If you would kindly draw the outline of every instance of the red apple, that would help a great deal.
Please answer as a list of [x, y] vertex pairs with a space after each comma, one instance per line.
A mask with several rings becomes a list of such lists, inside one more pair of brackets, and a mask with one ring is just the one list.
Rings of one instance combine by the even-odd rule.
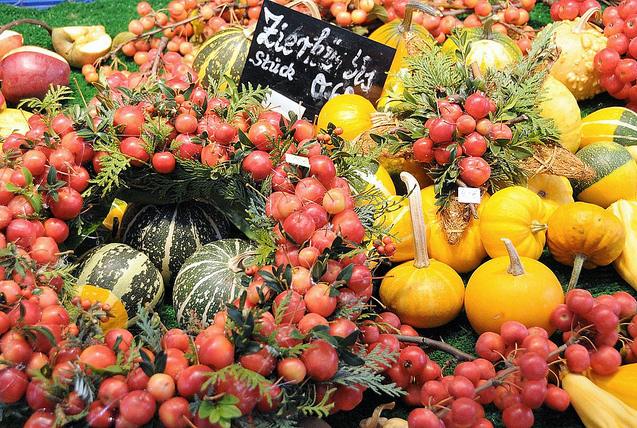
[[8, 52], [23, 45], [23, 38], [21, 34], [17, 32], [10, 30], [6, 30], [0, 34], [0, 59]]
[[9, 103], [16, 103], [22, 99], [34, 97], [43, 98], [51, 85], [69, 85], [70, 68], [68, 62], [61, 56], [51, 51], [33, 46], [24, 46], [12, 50], [5, 55], [0, 62], [0, 79], [2, 83], [2, 92]]

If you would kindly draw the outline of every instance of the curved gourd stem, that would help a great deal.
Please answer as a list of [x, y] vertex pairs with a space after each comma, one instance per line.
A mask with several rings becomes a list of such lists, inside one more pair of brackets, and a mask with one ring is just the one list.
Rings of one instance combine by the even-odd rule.
[[244, 262], [249, 258], [256, 256], [258, 252], [253, 250], [249, 250], [239, 254], [233, 257], [228, 260], [228, 266], [233, 273], [238, 273], [243, 272], [246, 268]]
[[411, 31], [411, 26], [413, 14], [417, 9], [427, 14], [434, 16], [442, 16], [442, 14], [439, 10], [432, 6], [428, 4], [420, 2], [421, 1], [410, 0], [407, 4], [405, 8], [405, 15], [402, 23], [401, 24], [401, 32], [407, 32]]
[[575, 26], [573, 29], [574, 34], [575, 33], [580, 33], [585, 30], [585, 26], [588, 24], [591, 17], [599, 12], [600, 12], [600, 8], [594, 7], [589, 9], [581, 16], [581, 17], [579, 21]]
[[420, 189], [420, 187], [414, 176], [406, 172], [401, 172], [400, 177], [407, 187], [409, 194], [409, 206], [412, 224], [414, 246], [415, 248], [415, 256], [414, 265], [417, 269], [428, 267], [430, 263], [427, 251], [426, 232]]
[[577, 285], [581, 272], [583, 265], [587, 258], [587, 256], [583, 254], [577, 254], [574, 259], [573, 269], [571, 275], [567, 288], [567, 292], [577, 287]]
[[515, 276], [519, 276], [525, 274], [525, 271], [520, 258], [511, 240], [507, 238], [501, 238], [506, 248], [510, 262], [507, 272], [508, 273]]

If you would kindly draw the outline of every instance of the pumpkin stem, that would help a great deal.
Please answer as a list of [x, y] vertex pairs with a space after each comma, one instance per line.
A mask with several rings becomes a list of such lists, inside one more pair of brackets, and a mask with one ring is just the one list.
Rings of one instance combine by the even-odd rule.
[[505, 246], [509, 257], [510, 263], [506, 273], [508, 273], [515, 276], [519, 276], [525, 274], [525, 271], [521, 261], [520, 257], [515, 248], [511, 240], [507, 238], [501, 238]]
[[418, 183], [414, 176], [406, 172], [401, 172], [400, 177], [407, 187], [409, 196], [409, 206], [412, 224], [413, 236], [414, 236], [415, 258], [414, 266], [418, 269], [428, 267], [430, 263], [427, 251], [426, 232], [426, 228], [424, 218], [420, 188]]
[[233, 257], [228, 260], [228, 266], [231, 271], [235, 273], [243, 272], [247, 266], [243, 265], [246, 259], [256, 256], [258, 254], [257, 251], [251, 250], [253, 251], [246, 251], [237, 255]]
[[436, 8], [428, 4], [418, 1], [414, 0], [410, 0], [407, 4], [405, 8], [405, 15], [403, 21], [400, 25], [400, 33], [406, 33], [411, 31], [411, 26], [413, 14], [417, 9], [429, 15], [436, 16], [442, 16], [442, 13]]
[[539, 221], [534, 220], [530, 226], [532, 233], [535, 233], [543, 231], [547, 229], [547, 224], [538, 222]]
[[583, 254], [578, 254], [575, 256], [572, 273], [567, 287], [567, 292], [577, 287], [577, 285], [579, 278], [583, 265], [587, 258], [587, 256]]
[[580, 33], [584, 31], [585, 27], [589, 22], [590, 18], [594, 15], [600, 12], [600, 9], [597, 7], [592, 7], [586, 11], [584, 15], [581, 16], [579, 22], [575, 25], [573, 29], [573, 33]]

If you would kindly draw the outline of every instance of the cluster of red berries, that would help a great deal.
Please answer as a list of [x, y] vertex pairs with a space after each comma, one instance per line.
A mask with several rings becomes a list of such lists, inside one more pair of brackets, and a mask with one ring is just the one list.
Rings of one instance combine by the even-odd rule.
[[593, 8], [601, 10], [601, 4], [596, 0], [560, 0], [551, 4], [550, 14], [553, 21], [574, 20], [578, 17], [583, 16], [588, 10]]
[[489, 145], [495, 142], [510, 141], [513, 136], [511, 128], [505, 123], [493, 123], [488, 119], [488, 115], [496, 110], [496, 104], [483, 94], [477, 92], [468, 96], [462, 103], [454, 99], [438, 100], [439, 116], [430, 118], [426, 122], [424, 127], [428, 135], [415, 141], [413, 147], [414, 157], [417, 161], [430, 164], [434, 163], [441, 166], [448, 165], [458, 159], [457, 164], [460, 170], [460, 178], [468, 185], [472, 187], [480, 187], [490, 179], [491, 169], [488, 163], [483, 157], [487, 152]]
[[627, 101], [627, 108], [637, 109], [637, 0], [624, 0], [616, 6], [609, 6], [604, 10], [602, 19], [604, 26], [604, 34], [608, 37], [607, 46], [595, 55], [594, 62], [595, 70], [599, 73], [601, 85], [612, 97]]
[[[575, 289], [568, 292], [566, 296], [566, 303], [557, 307], [553, 313], [551, 319], [552, 325], [563, 332], [563, 341], [568, 344], [572, 337], [586, 336], [588, 340], [569, 345], [565, 352], [566, 363], [570, 371], [574, 373], [582, 373], [590, 368], [594, 372], [602, 376], [612, 374], [617, 371], [622, 362], [622, 357], [620, 353], [615, 347], [621, 339], [623, 343], [621, 324], [631, 319], [637, 312], [637, 300], [626, 292], [618, 292], [612, 295], [601, 295], [595, 298], [587, 290]], [[626, 349], [627, 359], [634, 360], [637, 353], [637, 345], [633, 342], [626, 341]], [[637, 333], [634, 328], [628, 325], [628, 334]]]

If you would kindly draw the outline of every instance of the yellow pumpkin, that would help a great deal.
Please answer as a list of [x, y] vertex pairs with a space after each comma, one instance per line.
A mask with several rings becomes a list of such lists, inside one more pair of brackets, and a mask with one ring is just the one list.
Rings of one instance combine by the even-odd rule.
[[624, 227], [619, 219], [612, 213], [596, 205], [583, 202], [574, 202], [559, 207], [551, 216], [548, 222], [547, 240], [549, 249], [554, 259], [563, 264], [573, 266], [573, 271], [569, 285], [569, 289], [575, 287], [582, 267], [589, 269], [610, 264], [620, 255], [624, 247], [625, 237]]
[[377, 165], [376, 169], [373, 173], [370, 171], [357, 171], [358, 175], [365, 181], [368, 183], [366, 191], [376, 190], [381, 192], [383, 196], [390, 197], [396, 195], [396, 191], [395, 186], [391, 177], [385, 168], [381, 165]]
[[436, 200], [434, 186], [430, 186], [422, 190], [422, 199], [426, 224], [429, 231], [427, 246], [429, 254], [434, 258], [452, 267], [456, 272], [463, 273], [469, 272], [478, 267], [487, 254], [482, 243], [479, 226], [480, 218], [485, 202], [489, 199], [489, 195], [485, 193], [482, 197], [482, 203], [477, 207], [478, 219], [472, 218], [459, 241], [453, 245], [449, 243], [438, 212], [439, 206], [434, 205]]
[[[560, 50], [559, 56], [550, 69], [550, 74], [566, 86], [577, 100], [585, 100], [603, 92], [599, 80], [599, 76], [593, 64], [594, 57], [598, 52], [606, 47], [607, 39], [600, 28], [587, 22], [599, 9], [592, 8], [583, 16], [572, 21], [561, 21], [549, 27], [554, 31], [555, 44]], [[551, 31], [547, 29], [542, 31]]]
[[553, 120], [559, 132], [560, 137], [559, 143], [573, 153], [575, 153], [580, 145], [582, 133], [582, 123], [580, 109], [575, 98], [566, 86], [550, 75], [546, 79], [543, 85], [543, 101], [539, 104], [540, 116]]
[[342, 138], [346, 140], [352, 140], [365, 131], [369, 130], [372, 126], [371, 116], [376, 110], [370, 101], [360, 95], [354, 94], [342, 94], [332, 98], [325, 103], [320, 112], [318, 118], [317, 126], [318, 130], [323, 129], [327, 129], [328, 124], [331, 123], [343, 129]]
[[507, 255], [506, 248], [501, 244], [501, 239], [506, 237], [512, 241], [514, 246], [521, 256], [538, 259], [542, 253], [546, 240], [546, 232], [547, 210], [541, 198], [531, 190], [520, 186], [513, 186], [498, 191], [492, 195], [484, 205], [480, 219], [480, 235], [487, 254], [492, 258]]
[[528, 180], [527, 187], [538, 195], [543, 201], [548, 215], [552, 214], [559, 206], [567, 203], [574, 202], [573, 195], [573, 189], [568, 179], [562, 176], [543, 174], [537, 174]]
[[[377, 104], [378, 111], [391, 109], [394, 99], [399, 99], [404, 90], [403, 79], [408, 74], [407, 59], [410, 55], [407, 46], [414, 38], [433, 43], [433, 39], [426, 29], [422, 31], [425, 28], [418, 25], [412, 25], [412, 20], [413, 12], [418, 9], [428, 14], [435, 15], [440, 15], [440, 13], [436, 8], [424, 3], [409, 2], [405, 9], [405, 16], [403, 22], [398, 25], [396, 31], [401, 34], [392, 37], [392, 41], [397, 39], [395, 47], [396, 51], [382, 92]], [[376, 36], [380, 38], [382, 34], [386, 34], [388, 27]], [[383, 38], [388, 39], [387, 35]]]
[[464, 293], [464, 285], [459, 275], [449, 266], [441, 262], [428, 257], [425, 233], [425, 227], [420, 190], [416, 179], [408, 173], [401, 173], [401, 178], [410, 190], [409, 202], [411, 211], [415, 250], [416, 257], [391, 269], [382, 280], [379, 293], [382, 303], [390, 310], [396, 313], [404, 323], [420, 328], [431, 328], [443, 325], [454, 319], [462, 309]]
[[615, 269], [624, 280], [637, 291], [637, 201], [633, 201], [619, 200], [610, 205], [607, 210], [617, 217], [622, 223], [625, 234], [625, 245], [623, 250], [619, 257], [614, 260], [613, 265]]
[[475, 270], [468, 282], [465, 295], [465, 311], [472, 328], [479, 333], [488, 331], [499, 332], [502, 324], [507, 321], [515, 320], [529, 327], [535, 326], [545, 328], [549, 333], [555, 331], [550, 322], [550, 316], [554, 309], [564, 301], [564, 294], [559, 280], [551, 270], [539, 261], [526, 257], [520, 257], [509, 239], [503, 238], [505, 250], [509, 256], [501, 256], [488, 261]]

